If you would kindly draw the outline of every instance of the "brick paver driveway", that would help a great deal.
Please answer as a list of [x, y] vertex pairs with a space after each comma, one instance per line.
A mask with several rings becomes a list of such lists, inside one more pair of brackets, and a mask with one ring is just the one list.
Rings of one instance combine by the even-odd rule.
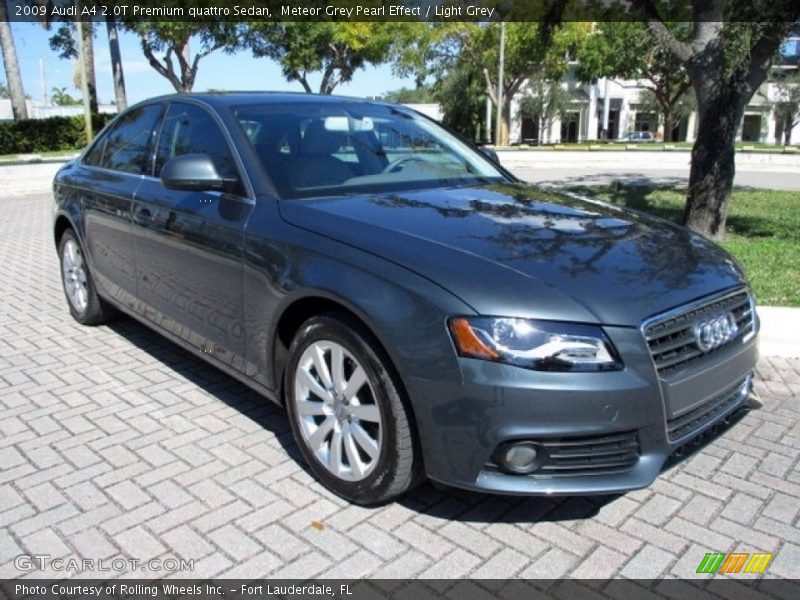
[[[194, 570], [179, 575], [206, 577], [523, 577], [692, 576], [705, 552], [775, 552], [768, 576], [797, 577], [800, 573], [800, 470], [797, 463], [800, 446], [800, 363], [768, 358], [761, 361], [757, 386], [765, 405], [663, 475], [651, 488], [613, 498], [525, 499], [486, 496], [423, 486], [402, 501], [372, 510], [348, 505], [321, 488], [299, 464], [287, 422], [280, 409], [126, 317], [108, 327], [84, 328], [71, 321], [63, 300], [49, 222], [50, 197], [34, 193], [2, 198], [0, 228], [0, 526], [0, 578], [19, 577], [14, 558], [32, 554], [81, 559], [195, 559]], [[132, 573], [149, 577], [167, 573], [157, 570]]]

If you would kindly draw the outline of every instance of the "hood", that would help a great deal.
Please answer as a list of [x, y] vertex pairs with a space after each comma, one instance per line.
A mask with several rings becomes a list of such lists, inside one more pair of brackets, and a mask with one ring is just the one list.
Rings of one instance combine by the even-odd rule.
[[348, 244], [401, 265], [441, 285], [482, 314], [593, 322], [609, 325], [638, 326], [643, 319], [698, 298], [746, 282], [739, 269], [727, 253], [701, 236], [662, 220], [588, 199], [547, 192], [525, 184], [489, 184], [479, 186], [369, 195], [357, 195], [281, 202], [281, 214], [289, 223]]

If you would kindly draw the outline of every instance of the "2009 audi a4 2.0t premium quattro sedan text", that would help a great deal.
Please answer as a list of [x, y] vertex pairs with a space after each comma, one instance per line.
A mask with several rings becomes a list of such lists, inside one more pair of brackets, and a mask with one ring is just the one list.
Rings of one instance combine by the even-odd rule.
[[434, 122], [407, 108], [353, 99], [287, 94], [246, 93], [163, 97], [144, 102], [117, 116], [79, 158], [64, 166], [56, 175], [54, 232], [69, 311], [81, 324], [100, 324], [120, 309], [286, 407], [299, 449], [316, 476], [334, 492], [357, 503], [377, 503], [399, 495], [426, 477], [451, 486], [509, 494], [588, 494], [624, 491], [649, 485], [675, 451], [748, 403], [756, 355], [757, 319], [745, 276], [727, 253], [689, 230], [645, 215], [586, 199], [546, 192], [521, 183], [492, 160]]

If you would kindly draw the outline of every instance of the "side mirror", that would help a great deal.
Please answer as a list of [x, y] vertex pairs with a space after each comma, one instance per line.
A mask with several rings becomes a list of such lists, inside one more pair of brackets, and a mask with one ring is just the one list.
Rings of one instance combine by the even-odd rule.
[[209, 156], [204, 154], [187, 154], [173, 158], [166, 163], [161, 171], [160, 178], [164, 186], [169, 189], [192, 191], [229, 191], [237, 185], [237, 181], [223, 178], [218, 172], [213, 162]]
[[484, 155], [494, 162], [499, 164], [499, 159], [497, 154], [495, 150], [486, 146], [481, 146], [479, 149]]

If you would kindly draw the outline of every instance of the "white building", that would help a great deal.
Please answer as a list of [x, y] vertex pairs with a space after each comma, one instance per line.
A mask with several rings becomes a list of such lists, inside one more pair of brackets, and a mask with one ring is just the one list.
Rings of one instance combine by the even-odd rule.
[[[540, 124], [520, 115], [519, 106], [526, 88], [516, 95], [511, 105], [510, 143], [567, 143], [601, 140], [604, 126], [609, 140], [622, 140], [635, 131], [649, 131], [668, 141], [694, 141], [697, 134], [697, 116], [694, 112], [683, 118], [675, 118], [672, 134], [665, 134], [658, 115], [643, 102], [646, 89], [640, 81], [616, 79], [600, 79], [591, 83], [581, 83], [570, 71], [560, 84], [570, 94], [570, 106], [565, 118], [555, 117], [544, 131], [539, 132]], [[785, 124], [776, 117], [774, 106], [777, 96], [777, 84], [771, 79], [760, 87], [747, 107], [737, 137], [738, 141], [782, 144]], [[800, 69], [800, 34], [787, 39], [782, 48], [783, 59], [773, 69], [777, 73]], [[792, 131], [790, 144], [800, 144], [800, 125]]]
[[[75, 116], [84, 114], [83, 105], [57, 106], [37, 100], [26, 99], [26, 102], [29, 118], [34, 119], [43, 119], [56, 116]], [[0, 98], [0, 121], [9, 120], [13, 120], [13, 113], [10, 99], [6, 98]], [[98, 108], [100, 113], [117, 113], [117, 107], [112, 104], [101, 104]]]

